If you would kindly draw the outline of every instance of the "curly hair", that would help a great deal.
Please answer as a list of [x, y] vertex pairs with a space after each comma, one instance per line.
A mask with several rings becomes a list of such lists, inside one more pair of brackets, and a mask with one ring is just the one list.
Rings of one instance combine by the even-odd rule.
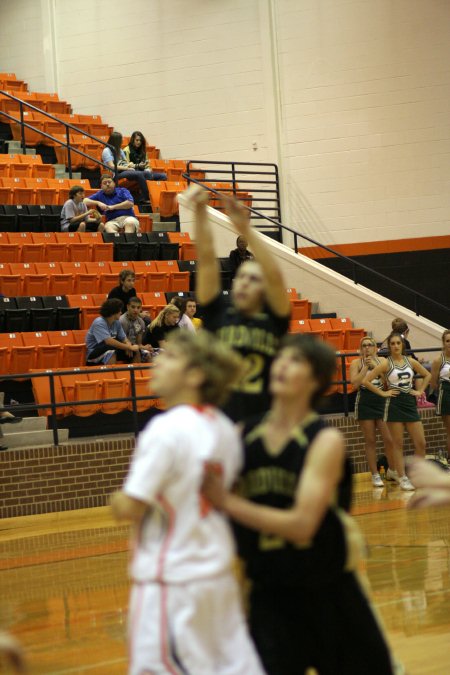
[[216, 406], [221, 406], [227, 401], [233, 386], [242, 374], [243, 368], [243, 361], [241, 356], [232, 350], [208, 331], [204, 330], [195, 333], [188, 331], [179, 331], [172, 333], [168, 336], [168, 342], [179, 348], [187, 359], [189, 368], [198, 368], [203, 372], [204, 379], [200, 387], [200, 397], [203, 403], [210, 404]]

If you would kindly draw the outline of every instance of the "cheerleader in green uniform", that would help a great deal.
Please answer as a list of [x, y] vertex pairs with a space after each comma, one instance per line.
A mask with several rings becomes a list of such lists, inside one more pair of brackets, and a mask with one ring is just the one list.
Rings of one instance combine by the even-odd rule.
[[442, 416], [442, 420], [447, 434], [447, 454], [450, 458], [450, 330], [445, 330], [442, 336], [443, 350], [441, 354], [433, 361], [431, 372], [431, 384], [434, 390], [437, 390], [437, 401], [436, 414]]
[[[377, 468], [376, 445], [376, 434], [377, 428], [382, 437], [386, 454], [390, 467], [394, 467], [393, 444], [390, 432], [384, 419], [385, 400], [362, 385], [363, 380], [377, 366], [385, 360], [376, 356], [377, 347], [376, 342], [373, 338], [365, 336], [360, 343], [360, 350], [361, 358], [353, 360], [350, 366], [350, 379], [354, 388], [358, 390], [354, 415], [360, 426], [364, 439], [366, 456], [372, 477], [372, 483], [374, 487], [385, 487]], [[379, 389], [384, 389], [382, 376], [371, 380], [372, 384]], [[387, 470], [391, 473], [392, 469]]]
[[[388, 355], [384, 362], [376, 366], [363, 380], [363, 386], [382, 397], [386, 397], [384, 419], [387, 423], [394, 444], [395, 470], [391, 472], [391, 476], [400, 486], [402, 490], [414, 490], [415, 488], [406, 475], [403, 454], [403, 439], [405, 427], [413, 443], [416, 456], [424, 457], [426, 445], [423, 426], [418, 412], [416, 399], [421, 395], [430, 382], [431, 374], [416, 360], [405, 355], [405, 346], [403, 338], [399, 333], [393, 332], [388, 336]], [[372, 384], [372, 380], [384, 375], [388, 388], [385, 392]], [[419, 390], [413, 387], [415, 374], [422, 378]]]

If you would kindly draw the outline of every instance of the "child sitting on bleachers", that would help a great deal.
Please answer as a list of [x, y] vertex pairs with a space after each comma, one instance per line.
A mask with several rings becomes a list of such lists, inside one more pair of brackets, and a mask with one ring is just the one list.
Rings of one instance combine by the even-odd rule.
[[84, 187], [75, 185], [69, 190], [69, 199], [65, 202], [61, 212], [61, 232], [73, 232], [77, 231], [82, 232], [99, 232], [103, 231], [104, 227], [102, 222], [100, 213], [94, 209], [88, 209], [84, 202], [85, 196]]

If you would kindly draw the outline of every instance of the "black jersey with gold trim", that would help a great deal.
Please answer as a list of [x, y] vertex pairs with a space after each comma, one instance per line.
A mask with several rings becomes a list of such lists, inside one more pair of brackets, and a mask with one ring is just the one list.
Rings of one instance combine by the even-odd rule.
[[[351, 498], [351, 464], [346, 460], [342, 478], [337, 488], [334, 503], [327, 511], [314, 540], [304, 547], [297, 546], [277, 536], [267, 535], [235, 524], [239, 554], [245, 562], [248, 576], [254, 581], [265, 585], [306, 586], [323, 583], [325, 577], [329, 581], [344, 570], [348, 555], [345, 528], [338, 514], [339, 509], [349, 510]], [[241, 496], [255, 503], [280, 509], [288, 509], [293, 505], [308, 450], [315, 437], [328, 425], [315, 413], [311, 413], [296, 429], [280, 452], [273, 453], [266, 447], [264, 439], [264, 417], [247, 424], [244, 430], [244, 445], [245, 449], [244, 464], [238, 484], [238, 491]]]
[[247, 316], [239, 312], [231, 305], [227, 305], [222, 295], [218, 295], [209, 305], [202, 305], [202, 315], [204, 328], [216, 334], [219, 339], [241, 354], [245, 360], [242, 377], [236, 386], [224, 411], [235, 421], [251, 417], [268, 410], [270, 403], [268, 390], [270, 367], [279, 345], [280, 339], [287, 333], [290, 316], [280, 317], [273, 313], [269, 307], [265, 306], [262, 312], [251, 316]]

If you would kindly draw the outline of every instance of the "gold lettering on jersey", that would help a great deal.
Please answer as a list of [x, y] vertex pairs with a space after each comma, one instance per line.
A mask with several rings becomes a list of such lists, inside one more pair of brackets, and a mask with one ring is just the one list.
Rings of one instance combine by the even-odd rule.
[[288, 471], [279, 467], [262, 467], [252, 471], [241, 477], [238, 486], [238, 490], [241, 495], [245, 497], [250, 498], [272, 493], [290, 497], [294, 497], [297, 488], [298, 476], [296, 473]]
[[217, 332], [219, 339], [234, 348], [246, 348], [253, 351], [270, 356], [274, 356], [279, 340], [273, 333], [263, 328], [253, 327], [249, 327], [242, 325], [228, 325], [220, 328]]

